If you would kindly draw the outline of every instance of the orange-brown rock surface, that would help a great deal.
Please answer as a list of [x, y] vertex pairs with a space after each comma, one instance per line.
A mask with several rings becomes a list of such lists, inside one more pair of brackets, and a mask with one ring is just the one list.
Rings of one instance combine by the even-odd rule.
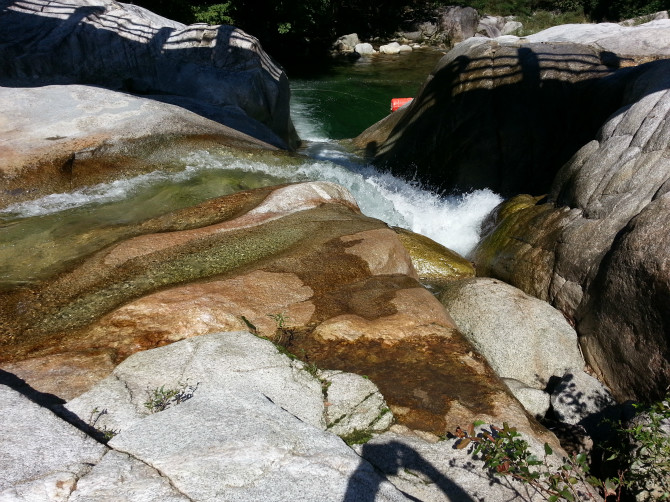
[[487, 363], [461, 335], [440, 303], [418, 283], [410, 258], [393, 230], [381, 222], [362, 215], [348, 192], [334, 184], [318, 182], [253, 190], [217, 199], [135, 225], [129, 235], [81, 260], [67, 270], [32, 287], [2, 292], [2, 368], [19, 376], [37, 389], [70, 399], [86, 390], [132, 353], [197, 335], [249, 328], [288, 347], [294, 354], [324, 368], [346, 370], [366, 375], [377, 384], [399, 420], [411, 427], [439, 433], [479, 418], [497, 422], [509, 420], [528, 430], [534, 427], [519, 404], [509, 393]]

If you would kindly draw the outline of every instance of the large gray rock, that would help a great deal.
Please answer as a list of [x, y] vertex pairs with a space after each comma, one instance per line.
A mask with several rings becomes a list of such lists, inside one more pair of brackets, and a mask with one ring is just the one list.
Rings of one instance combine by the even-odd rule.
[[88, 474], [78, 481], [77, 485], [68, 502], [107, 502], [113, 500], [117, 502], [188, 502], [192, 500], [178, 492], [160, 472], [147, 464], [128, 455], [112, 450], [104, 456], [100, 462], [94, 466]]
[[545, 302], [528, 295], [516, 288], [494, 279], [484, 278], [471, 278], [445, 284], [440, 299], [462, 332], [479, 352], [486, 358], [499, 376], [518, 380], [531, 388], [544, 389], [552, 376], [560, 377], [569, 370], [582, 370], [584, 365], [577, 341], [577, 334], [564, 318], [563, 314]]
[[284, 143], [268, 126], [249, 118], [240, 108], [230, 107], [222, 124], [175, 105], [94, 86], [76, 85], [47, 85], [35, 87], [0, 87], [0, 107], [3, 111], [0, 121], [1, 153], [3, 161], [0, 165], [0, 206], [54, 192], [68, 192], [82, 186], [108, 179], [115, 179], [128, 171], [155, 170], [169, 152], [179, 155], [175, 150], [194, 143], [198, 145], [225, 145], [247, 149], [274, 149]]
[[595, 378], [582, 371], [580, 372], [566, 373], [562, 378], [552, 393], [551, 402], [555, 415], [560, 422], [576, 425], [583, 422], [593, 416], [601, 414], [616, 403], [608, 389]]
[[194, 388], [193, 397], [207, 402], [210, 393], [216, 393], [218, 389], [236, 389], [240, 394], [259, 392], [274, 403], [292, 413], [305, 422], [322, 429], [326, 427], [324, 416], [324, 399], [320, 382], [303, 369], [303, 363], [290, 361], [287, 357], [279, 353], [271, 343], [243, 331], [221, 334], [200, 336], [152, 350], [136, 353], [114, 369], [113, 373], [90, 391], [69, 402], [66, 407], [81, 417], [88, 416], [93, 409], [106, 409], [107, 413], [100, 417], [97, 426], [124, 431], [150, 414], [145, 404], [154, 388], [177, 389]]
[[[325, 431], [324, 397], [321, 383], [296, 362], [279, 353], [271, 343], [244, 332], [230, 332], [197, 337], [133, 355], [120, 365], [112, 376], [87, 393], [68, 403], [67, 407], [81, 415], [89, 413], [92, 405], [107, 412], [95, 423], [97, 427], [113, 428], [119, 431], [109, 442], [110, 447], [129, 456], [115, 454], [102, 462], [81, 482], [82, 494], [75, 493], [75, 500], [104, 500], [104, 493], [127, 493], [129, 483], [151, 496], [148, 486], [161, 490], [168, 499], [179, 500], [179, 494], [201, 501], [230, 500], [242, 501], [319, 500], [358, 500], [403, 501], [407, 499], [362, 460], [335, 435]], [[184, 388], [186, 381], [190, 386], [183, 399], [171, 401], [165, 409], [150, 412], [143, 404], [153, 389]], [[156, 477], [156, 473], [169, 482], [169, 487]]]
[[[456, 449], [457, 439], [449, 439], [442, 441], [417, 436], [397, 425], [392, 430], [377, 437], [357, 448], [363, 458], [370, 462], [396, 486], [414, 500], [425, 502], [437, 502], [460, 501], [466, 502], [533, 501], [547, 500], [541, 493], [531, 491], [519, 482], [515, 482], [511, 476], [496, 476], [486, 470], [482, 460], [472, 455], [472, 447]], [[523, 439], [529, 442], [529, 450], [540, 458], [545, 455], [542, 443], [524, 435]], [[559, 461], [561, 453], [557, 450], [557, 455], [552, 455], [549, 461], [552, 465]], [[593, 500], [601, 500], [593, 488], [594, 496]], [[477, 428], [477, 433], [481, 432], [482, 428]], [[462, 424], [466, 429], [469, 424]]]
[[616, 69], [614, 62], [602, 57], [601, 51], [584, 45], [564, 43], [527, 43], [513, 37], [509, 40], [474, 37], [459, 44], [441, 59], [411, 104], [402, 113], [372, 126], [353, 140], [376, 164], [399, 176], [418, 177], [424, 183], [444, 191], [465, 191], [488, 188], [505, 195], [515, 195], [521, 192], [545, 193], [558, 170], [582, 146], [591, 139], [608, 116], [622, 104], [623, 83], [617, 80], [597, 85]]
[[[594, 138], [599, 128], [624, 103], [627, 83], [635, 72], [623, 67], [666, 57], [670, 54], [670, 20], [659, 20], [636, 27], [613, 25], [572, 25], [554, 28], [526, 38], [507, 36], [491, 39], [472, 37], [460, 43], [441, 59], [408, 109], [391, 121], [383, 120], [363, 132], [355, 141], [377, 164], [403, 176], [414, 178], [444, 191], [466, 191], [478, 188], [490, 188], [507, 196], [521, 193], [542, 194], [547, 192], [557, 171], [584, 145]], [[492, 20], [491, 29], [498, 30], [498, 20]]]
[[112, 0], [85, 0], [57, 1], [38, 0], [24, 3], [4, 2], [0, 11], [0, 86], [29, 86], [53, 84], [92, 84], [136, 94], [149, 95], [198, 111], [208, 107], [217, 109], [223, 118], [229, 112], [235, 117], [242, 113], [270, 128], [289, 148], [296, 145], [297, 137], [290, 119], [288, 80], [282, 69], [263, 51], [257, 39], [232, 26], [184, 25], [158, 16], [140, 7], [118, 3]]
[[46, 408], [40, 406], [18, 392], [4, 385], [0, 385], [0, 470], [0, 501], [27, 501], [66, 500], [84, 474], [103, 457], [107, 448], [57, 416]]
[[621, 71], [627, 82], [623, 105], [605, 122], [593, 141], [587, 142], [559, 172], [545, 203], [530, 203], [515, 210], [501, 208], [493, 230], [480, 243], [473, 255], [479, 273], [495, 276], [555, 305], [575, 321], [586, 360], [611, 389], [617, 399], [655, 399], [661, 396], [670, 382], [670, 364], [667, 357], [670, 335], [670, 321], [668, 317], [668, 292], [670, 285], [667, 244], [670, 177], [669, 144], [670, 126], [670, 62], [664, 60]]
[[630, 58], [646, 57], [659, 58], [670, 56], [670, 19], [659, 19], [637, 26], [624, 26], [620, 24], [609, 23], [591, 24], [572, 24], [555, 26], [529, 36], [525, 38], [532, 43], [555, 42], [565, 42], [586, 44], [607, 52]]

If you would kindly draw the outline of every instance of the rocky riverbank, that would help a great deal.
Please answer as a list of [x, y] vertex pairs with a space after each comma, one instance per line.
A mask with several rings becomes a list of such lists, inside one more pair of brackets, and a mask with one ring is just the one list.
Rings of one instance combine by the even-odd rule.
[[[540, 458], [549, 444], [559, 456], [566, 454], [556, 436], [537, 421], [550, 417], [583, 434], [598, 433], [592, 426], [605, 411], [618, 410], [615, 399], [657, 397], [669, 382], [667, 233], [668, 143], [667, 21], [627, 29], [626, 45], [615, 27], [562, 28], [530, 40], [469, 38], [444, 57], [413, 103], [367, 131], [355, 142], [386, 166], [413, 150], [424, 179], [451, 189], [489, 180], [512, 197], [491, 216], [472, 263], [429, 240], [362, 214], [350, 193], [334, 183], [310, 182], [238, 191], [164, 213], [95, 230], [73, 243], [67, 260], [49, 267], [40, 255], [14, 257], [17, 267], [41, 269], [3, 284], [0, 293], [0, 432], [0, 499], [33, 501], [154, 500], [370, 500], [544, 500], [544, 495], [508, 477], [494, 478], [456, 437], [471, 424], [514, 424]], [[182, 26], [137, 7], [100, 0], [14, 3], [0, 14], [3, 121], [2, 206], [170, 164], [172, 156], [195, 146], [224, 148], [233, 156], [259, 155], [287, 163], [297, 139], [289, 118], [287, 78], [251, 36], [230, 27]]]

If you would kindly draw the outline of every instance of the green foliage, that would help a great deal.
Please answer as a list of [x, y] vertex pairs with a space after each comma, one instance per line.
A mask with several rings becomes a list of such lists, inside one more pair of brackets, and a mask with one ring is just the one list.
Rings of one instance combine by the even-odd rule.
[[344, 440], [346, 444], [350, 446], [358, 444], [364, 444], [371, 440], [374, 434], [368, 430], [360, 430], [356, 429], [348, 434], [339, 436]]
[[565, 24], [585, 23], [589, 21], [582, 10], [562, 12], [552, 12], [544, 10], [539, 10], [534, 12], [530, 15], [518, 16], [517, 20], [523, 24], [523, 27], [517, 35], [520, 36], [526, 36], [541, 31], [550, 27]]
[[592, 500], [588, 485], [599, 491], [604, 498], [613, 497], [618, 500], [626, 493], [632, 497], [646, 490], [650, 492], [648, 500], [670, 501], [670, 393], [664, 400], [647, 405], [634, 405], [637, 417], [626, 425], [620, 423], [612, 424], [614, 433], [608, 443], [600, 446], [610, 456], [604, 461], [609, 465], [613, 465], [617, 476], [604, 478], [590, 474], [590, 467], [585, 454], [571, 455], [552, 467], [549, 459], [554, 453], [547, 443], [544, 447], [544, 458], [540, 459], [530, 453], [528, 444], [514, 428], [505, 423], [502, 428], [494, 426], [477, 434], [474, 427], [483, 424], [475, 423], [466, 430], [458, 428], [453, 435], [457, 438], [456, 447], [460, 449], [469, 448], [471, 453], [484, 461], [485, 468], [495, 475], [508, 476], [532, 486], [546, 495], [550, 502], [563, 501]]
[[614, 439], [605, 447], [610, 455], [608, 459], [626, 467], [626, 475], [623, 481], [625, 488], [632, 493], [637, 493], [651, 486], [656, 486], [655, 500], [670, 500], [670, 427], [670, 393], [664, 400], [648, 405], [634, 405], [636, 412], [636, 417], [628, 427], [619, 423], [614, 427], [615, 432]]
[[579, 500], [591, 500], [593, 496], [588, 487], [594, 484], [605, 491], [602, 487], [618, 486], [617, 480], [609, 480], [605, 483], [598, 484], [598, 480], [589, 476], [589, 468], [585, 454], [573, 455], [558, 462], [557, 467], [552, 467], [549, 457], [554, 454], [552, 448], [545, 442], [543, 459], [538, 458], [530, 452], [528, 444], [514, 428], [505, 423], [502, 428], [491, 426], [491, 430], [475, 434], [475, 423], [467, 431], [458, 428], [455, 434], [457, 438], [457, 448], [462, 449], [469, 447], [472, 454], [484, 461], [485, 468], [494, 475], [511, 477], [523, 483], [528, 484], [544, 494], [549, 502], [561, 500], [573, 502]]
[[276, 323], [277, 324], [277, 328], [278, 330], [282, 330], [286, 329], [286, 325], [287, 321], [291, 318], [289, 316], [283, 313], [275, 313], [273, 314], [268, 314], [268, 317], [272, 318]]
[[179, 404], [191, 398], [197, 389], [198, 383], [196, 386], [192, 386], [186, 383], [180, 383], [178, 388], [167, 389], [163, 386], [147, 391], [149, 396], [143, 405], [152, 413], [163, 411], [170, 406]]
[[191, 10], [194, 22], [205, 23], [211, 25], [223, 25], [221, 24], [231, 25], [236, 24], [232, 16], [231, 18], [232, 11], [231, 2], [210, 5], [191, 5]]
[[657, 12], [662, 10], [666, 10], [670, 8], [670, 0], [582, 0], [584, 5], [585, 12], [595, 21], [611, 21], [615, 22]]
[[96, 439], [105, 444], [120, 432], [120, 430], [108, 428], [105, 424], [101, 427], [96, 424], [102, 416], [108, 414], [108, 410], [106, 409], [101, 410], [96, 407], [91, 412], [89, 418], [88, 425], [95, 429], [95, 434], [92, 434]]

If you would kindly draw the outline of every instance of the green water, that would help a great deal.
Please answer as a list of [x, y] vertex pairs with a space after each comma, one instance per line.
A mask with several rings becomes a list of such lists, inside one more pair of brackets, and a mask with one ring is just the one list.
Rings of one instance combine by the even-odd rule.
[[[398, 201], [394, 194], [391, 199], [377, 188], [384, 183], [395, 183], [396, 180], [367, 182], [377, 173], [359, 174], [351, 170], [354, 163], [334, 165], [326, 161], [282, 155], [255, 155], [220, 152], [195, 151], [185, 157], [171, 159], [172, 169], [157, 164], [157, 172], [127, 178], [66, 194], [56, 194], [0, 212], [0, 291], [41, 280], [71, 267], [77, 260], [121, 239], [132, 236], [135, 224], [156, 216], [241, 190], [297, 181], [318, 180], [334, 181], [348, 188], [368, 214], [394, 225], [410, 226], [394, 208]], [[395, 97], [413, 97], [442, 54], [436, 51], [416, 51], [410, 54], [382, 55], [361, 58], [357, 61], [337, 64], [321, 76], [292, 82], [293, 101], [292, 114], [299, 133], [303, 138], [323, 140], [323, 149], [333, 146], [332, 139], [353, 137], [389, 113], [390, 100]], [[409, 189], [398, 179], [399, 188], [389, 188], [387, 192], [400, 191], [409, 193]]]
[[303, 139], [341, 139], [355, 137], [368, 127], [388, 115], [392, 98], [415, 97], [419, 89], [438, 61], [445, 54], [434, 50], [416, 50], [411, 53], [392, 55], [379, 54], [362, 57], [353, 62], [349, 61], [333, 65], [327, 73], [305, 80], [297, 79], [291, 81], [294, 120], [300, 124], [303, 112], [318, 124], [313, 130], [302, 131]]

